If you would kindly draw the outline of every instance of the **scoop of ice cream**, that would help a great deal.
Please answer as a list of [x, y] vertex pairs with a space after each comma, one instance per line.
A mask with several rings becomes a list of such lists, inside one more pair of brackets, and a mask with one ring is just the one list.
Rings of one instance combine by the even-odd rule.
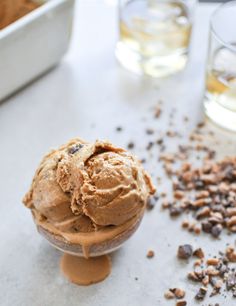
[[100, 227], [123, 224], [142, 211], [146, 204], [148, 196], [155, 191], [150, 178], [144, 170], [138, 160], [133, 155], [122, 149], [118, 148], [107, 142], [96, 141], [95, 145], [76, 139], [45, 156], [38, 169], [34, 177], [30, 191], [26, 195], [24, 199], [25, 205], [39, 213], [57, 228], [63, 231], [71, 231], [86, 232], [93, 231]]

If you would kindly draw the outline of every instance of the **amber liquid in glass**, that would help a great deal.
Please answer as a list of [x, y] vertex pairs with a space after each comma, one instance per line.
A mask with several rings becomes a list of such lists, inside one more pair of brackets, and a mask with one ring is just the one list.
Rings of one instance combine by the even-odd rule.
[[132, 70], [150, 75], [155, 77], [168, 75], [182, 69], [186, 64], [189, 42], [191, 31], [191, 24], [187, 7], [183, 3], [176, 1], [169, 2], [155, 1], [141, 1], [130, 1], [122, 11], [120, 18], [120, 39], [117, 50], [120, 61], [126, 66]]

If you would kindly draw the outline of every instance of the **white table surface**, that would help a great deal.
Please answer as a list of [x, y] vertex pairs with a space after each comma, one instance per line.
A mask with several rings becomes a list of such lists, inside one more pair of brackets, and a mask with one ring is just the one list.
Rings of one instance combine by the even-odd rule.
[[[117, 38], [116, 8], [101, 1], [81, 0], [76, 8], [74, 31], [70, 50], [58, 67], [19, 93], [0, 105], [0, 188], [1, 192], [0, 219], [0, 305], [9, 306], [15, 305], [30, 306], [76, 305], [103, 306], [155, 306], [175, 305], [173, 301], [167, 301], [162, 297], [166, 288], [178, 286], [187, 289], [188, 305], [195, 305], [193, 298], [198, 286], [186, 282], [186, 272], [192, 269], [192, 265], [183, 265], [178, 262], [175, 255], [178, 244], [189, 243], [203, 247], [208, 253], [216, 254], [218, 250], [224, 248], [227, 241], [234, 242], [234, 237], [223, 234], [220, 240], [215, 241], [204, 235], [197, 237], [180, 229], [180, 220], [171, 221], [167, 212], [162, 212], [159, 204], [152, 212], [147, 212], [140, 228], [125, 246], [111, 256], [113, 265], [111, 276], [103, 282], [89, 287], [79, 287], [68, 282], [61, 274], [58, 267], [60, 252], [54, 249], [37, 233], [29, 211], [22, 205], [21, 200], [28, 188], [35, 169], [44, 153], [71, 138], [79, 136], [92, 141], [98, 138], [109, 139], [118, 145], [125, 146], [130, 140], [134, 140], [136, 144], [134, 151], [140, 158], [149, 156], [145, 167], [151, 171], [156, 184], [156, 177], [163, 174], [158, 160], [158, 152], [154, 150], [152, 155], [145, 150], [148, 136], [144, 133], [145, 127], [153, 127], [156, 131], [155, 137], [160, 136], [167, 130], [169, 113], [175, 108], [175, 126], [183, 135], [183, 139], [167, 139], [168, 148], [175, 146], [183, 140], [202, 117], [202, 100], [204, 81], [204, 69], [207, 46], [209, 16], [215, 5], [201, 4], [197, 11], [193, 34], [190, 60], [186, 70], [177, 76], [159, 83], [150, 79], [143, 79], [130, 73], [119, 67], [114, 56], [114, 49]], [[208, 145], [217, 149], [218, 157], [235, 152], [235, 145], [228, 143], [234, 136], [209, 125], [207, 129], [214, 129], [217, 133], [216, 138], [222, 143], [217, 145], [211, 138], [206, 140]], [[163, 100], [164, 110], [160, 120], [153, 120], [152, 108], [159, 99]], [[230, 306], [236, 303], [229, 296], [225, 299], [220, 296], [205, 301], [202, 305], [207, 305], [214, 302]], [[148, 261], [145, 254], [150, 247], [156, 254], [154, 258]], [[158, 190], [170, 189], [166, 179]], [[115, 127], [122, 125], [124, 129], [120, 134], [115, 131]], [[182, 119], [185, 114], [191, 118], [187, 124]]]

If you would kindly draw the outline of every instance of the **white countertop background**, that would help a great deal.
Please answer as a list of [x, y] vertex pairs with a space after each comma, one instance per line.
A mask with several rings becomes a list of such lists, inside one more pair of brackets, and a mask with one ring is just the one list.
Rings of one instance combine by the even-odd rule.
[[[192, 40], [190, 61], [185, 71], [170, 79], [160, 82], [149, 79], [143, 79], [124, 70], [116, 62], [114, 51], [118, 31], [115, 6], [105, 4], [102, 0], [80, 0], [76, 7], [74, 31], [70, 50], [59, 66], [43, 77], [0, 105], [0, 188], [1, 192], [0, 215], [0, 306], [61, 306], [66, 305], [111, 306], [157, 306], [174, 305], [174, 301], [166, 301], [163, 297], [164, 291], [170, 287], [181, 287], [187, 289], [187, 297], [188, 305], [207, 305], [214, 302], [219, 302], [221, 306], [231, 306], [236, 302], [229, 297], [225, 299], [220, 296], [195, 304], [192, 297], [197, 290], [197, 286], [186, 282], [186, 272], [192, 269], [192, 265], [185, 265], [178, 262], [175, 255], [179, 244], [188, 243], [202, 247], [213, 255], [220, 249], [224, 249], [226, 241], [234, 242], [234, 236], [221, 235], [221, 240], [215, 241], [205, 235], [197, 237], [180, 229], [180, 220], [171, 221], [167, 212], [161, 212], [160, 205], [146, 214], [140, 228], [125, 246], [112, 255], [113, 266], [111, 275], [104, 282], [88, 287], [79, 287], [68, 282], [61, 274], [58, 266], [61, 254], [53, 248], [37, 233], [29, 212], [21, 203], [22, 197], [29, 187], [34, 171], [44, 153], [74, 137], [79, 136], [88, 140], [109, 139], [117, 145], [126, 146], [129, 141], [134, 140], [136, 144], [134, 153], [141, 158], [148, 156], [144, 149], [148, 137], [143, 130], [148, 127], [154, 128], [158, 137], [168, 128], [168, 114], [176, 107], [175, 125], [185, 138], [194, 127], [202, 118], [202, 101], [204, 82], [205, 62], [207, 47], [209, 17], [215, 5], [201, 4], [197, 11]], [[217, 138], [224, 143], [216, 147], [219, 156], [227, 154], [235, 153], [235, 145], [227, 143], [235, 136], [211, 126], [217, 133]], [[153, 152], [153, 157], [149, 156], [145, 166], [151, 172], [156, 184], [156, 177], [162, 174], [161, 166], [157, 163], [158, 155]], [[159, 120], [153, 120], [152, 108], [159, 99], [163, 100], [163, 114]], [[147, 249], [153, 249], [157, 255], [149, 261], [146, 257]], [[183, 140], [169, 138], [167, 141], [170, 148]], [[114, 128], [121, 125], [125, 130], [117, 134]], [[160, 190], [170, 189], [168, 183], [164, 181]], [[187, 114], [191, 120], [187, 123], [183, 123], [182, 117]], [[215, 146], [214, 141], [209, 140], [209, 146]]]

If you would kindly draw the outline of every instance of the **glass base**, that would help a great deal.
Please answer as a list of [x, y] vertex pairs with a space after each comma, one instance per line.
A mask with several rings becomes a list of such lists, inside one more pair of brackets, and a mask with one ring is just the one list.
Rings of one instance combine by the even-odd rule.
[[170, 55], [163, 56], [147, 57], [143, 57], [139, 54], [131, 50], [122, 42], [118, 42], [116, 49], [116, 56], [120, 63], [127, 69], [137, 74], [143, 75], [147, 75], [153, 77], [159, 78], [168, 76], [173, 74], [181, 70], [185, 67], [187, 60], [187, 50], [179, 52], [174, 53]]
[[206, 94], [204, 100], [204, 105], [205, 113], [213, 122], [222, 127], [231, 131], [236, 131], [236, 112], [224, 107], [215, 100], [213, 96], [212, 98], [211, 95]]

